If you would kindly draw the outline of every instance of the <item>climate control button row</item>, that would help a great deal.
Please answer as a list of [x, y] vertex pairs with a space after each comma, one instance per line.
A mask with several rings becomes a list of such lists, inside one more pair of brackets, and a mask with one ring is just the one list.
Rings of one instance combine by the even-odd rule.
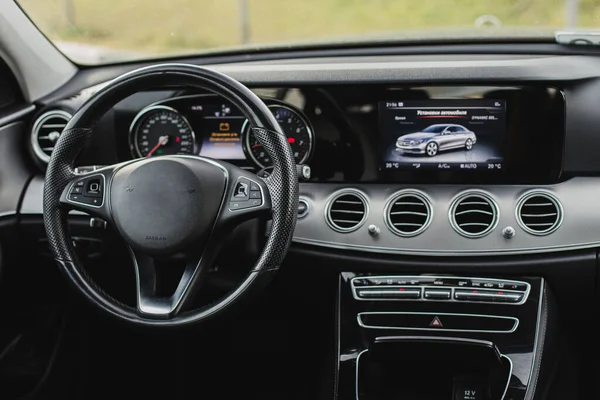
[[531, 286], [528, 282], [499, 279], [479, 278], [469, 278], [453, 276], [441, 276], [421, 275], [409, 276], [405, 275], [389, 276], [376, 276], [367, 275], [350, 278], [350, 286], [355, 299], [366, 301], [402, 300], [413, 301], [462, 302], [499, 303], [518, 305], [526, 303]]

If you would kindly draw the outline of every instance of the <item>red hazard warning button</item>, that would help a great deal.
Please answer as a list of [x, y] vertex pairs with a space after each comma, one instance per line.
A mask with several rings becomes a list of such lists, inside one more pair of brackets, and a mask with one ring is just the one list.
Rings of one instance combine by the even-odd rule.
[[430, 327], [439, 328], [443, 327], [443, 325], [440, 319], [437, 316], [431, 321], [430, 326]]

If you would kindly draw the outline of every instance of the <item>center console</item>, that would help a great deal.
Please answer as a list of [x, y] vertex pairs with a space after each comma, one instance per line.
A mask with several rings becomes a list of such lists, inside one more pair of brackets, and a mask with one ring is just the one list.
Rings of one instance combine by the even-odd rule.
[[[337, 334], [338, 338], [337, 399], [369, 400], [399, 398], [410, 400], [511, 400], [530, 399], [534, 395], [540, 372], [540, 362], [550, 325], [554, 323], [548, 311], [551, 306], [550, 295], [542, 278], [485, 278], [443, 275], [377, 275], [348, 273], [340, 273]], [[545, 361], [552, 355], [544, 353]]]

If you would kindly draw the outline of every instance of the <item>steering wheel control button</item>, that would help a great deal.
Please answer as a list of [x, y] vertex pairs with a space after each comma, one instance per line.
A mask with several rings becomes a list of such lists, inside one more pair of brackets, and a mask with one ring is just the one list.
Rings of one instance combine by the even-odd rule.
[[69, 190], [68, 197], [67, 199], [71, 202], [89, 206], [98, 207], [102, 206], [103, 202], [105, 180], [104, 176], [100, 174], [97, 174], [92, 176], [81, 178], [74, 183]]
[[231, 194], [229, 206], [230, 211], [235, 211], [257, 207], [263, 204], [263, 198], [261, 189], [258, 183], [244, 177], [239, 177], [236, 183], [232, 194]]
[[91, 197], [95, 197], [102, 198], [104, 190], [102, 186], [103, 180], [98, 177], [96, 178], [89, 178], [84, 186], [84, 196]]
[[235, 186], [234, 191], [232, 195], [231, 201], [236, 201], [240, 202], [245, 201], [249, 199], [250, 185], [250, 181], [245, 178], [239, 178]]

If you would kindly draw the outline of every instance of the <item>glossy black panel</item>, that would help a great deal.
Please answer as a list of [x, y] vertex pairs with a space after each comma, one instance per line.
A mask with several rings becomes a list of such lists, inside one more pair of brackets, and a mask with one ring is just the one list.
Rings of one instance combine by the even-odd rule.
[[[522, 305], [468, 303], [415, 301], [358, 301], [353, 297], [350, 280], [358, 275], [354, 273], [341, 273], [340, 278], [339, 319], [338, 334], [340, 350], [339, 355], [339, 394], [338, 399], [354, 399], [356, 361], [358, 354], [370, 348], [380, 337], [404, 337], [416, 335], [431, 338], [444, 337], [480, 340], [492, 342], [500, 352], [512, 361], [512, 374], [507, 397], [515, 400], [524, 398], [526, 390], [531, 378], [540, 302], [540, 296], [543, 290], [543, 282], [540, 278], [530, 277], [506, 277], [531, 284], [531, 290], [527, 301]], [[361, 313], [411, 313], [392, 316], [367, 314], [370, 322], [398, 324], [400, 320], [421, 326], [426, 325], [422, 329], [388, 329], [384, 327], [370, 328], [360, 327], [357, 317]], [[497, 330], [503, 322], [518, 320], [518, 326], [510, 333], [477, 332], [478, 329]], [[419, 357], [419, 350], [409, 348], [402, 357], [407, 360]], [[455, 328], [457, 324], [469, 326], [476, 332], [456, 331], [443, 329], [447, 327]], [[450, 317], [446, 314], [464, 314], [468, 317]], [[473, 317], [479, 315], [493, 318]], [[439, 321], [435, 322], [437, 316]], [[467, 321], [472, 318], [472, 322]]]

